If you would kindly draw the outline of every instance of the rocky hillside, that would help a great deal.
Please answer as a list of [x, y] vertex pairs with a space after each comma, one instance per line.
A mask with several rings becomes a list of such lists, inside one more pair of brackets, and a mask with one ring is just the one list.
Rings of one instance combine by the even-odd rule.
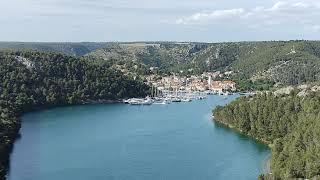
[[144, 69], [140, 72], [145, 72], [151, 67], [157, 67], [160, 73], [167, 73], [172, 72], [184, 74], [198, 74], [207, 71], [234, 71], [233, 79], [249, 79], [253, 81], [262, 80], [266, 80], [286, 85], [291, 85], [300, 84], [306, 82], [320, 81], [320, 41], [276, 41], [274, 42], [248, 42], [226, 43], [178, 43], [170, 42], [138, 43], [113, 43], [103, 48], [90, 53], [87, 56], [93, 57], [110, 61], [123, 69], [128, 69], [125, 67], [132, 67], [127, 71], [135, 71], [140, 64]]
[[163, 73], [176, 72], [185, 71], [192, 68], [190, 60], [202, 49], [207, 47], [207, 44], [172, 43], [145, 43], [114, 43], [88, 54], [88, 57], [102, 59], [110, 61], [117, 66], [124, 70], [132, 72], [143, 73], [148, 73], [149, 69], [153, 67], [159, 68], [158, 70]]
[[245, 86], [251, 86], [247, 81], [263, 84], [276, 85], [293, 85], [316, 81], [320, 81], [320, 41], [271, 41], [269, 42], [241, 42], [219, 43], [197, 43], [193, 42], [189, 43], [173, 42], [150, 42], [110, 43], [28, 43], [6, 42], [0, 42], [0, 49], [12, 49], [16, 50], [27, 49], [31, 49], [48, 52], [57, 52], [75, 56], [85, 56], [89, 59], [101, 60], [106, 60], [116, 68], [127, 74], [136, 75], [146, 74], [150, 73], [150, 68], [161, 74], [175, 73], [184, 75], [193, 74], [200, 74], [206, 71], [234, 71], [232, 79]]

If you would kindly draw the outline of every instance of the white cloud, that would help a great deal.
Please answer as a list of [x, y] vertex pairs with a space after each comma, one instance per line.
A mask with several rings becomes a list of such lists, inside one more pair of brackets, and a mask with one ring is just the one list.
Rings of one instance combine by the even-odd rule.
[[282, 9], [286, 7], [287, 3], [285, 2], [284, 2], [281, 1], [276, 3], [268, 10], [272, 11], [276, 11]]
[[176, 23], [179, 24], [192, 24], [198, 22], [203, 22], [214, 19], [215, 20], [228, 18], [237, 17], [244, 15], [245, 11], [244, 9], [240, 8], [236, 9], [224, 10], [217, 10], [210, 12], [204, 12], [196, 13], [188, 17], [183, 17], [176, 20]]
[[239, 20], [238, 24], [241, 23], [249, 24], [248, 27], [259, 27], [263, 25], [268, 25], [268, 26], [285, 24], [286, 23], [301, 25], [305, 24], [308, 25], [315, 23], [320, 17], [320, 3], [312, 1], [306, 0], [296, 1], [288, 0], [286, 1], [279, 1], [275, 3], [270, 7], [263, 7], [259, 6], [251, 9], [238, 8], [234, 9], [216, 10], [209, 12], [200, 12], [187, 16], [181, 17], [175, 20], [175, 24], [192, 25], [206, 25], [214, 23], [219, 22], [220, 19], [231, 18], [234, 20]]
[[320, 0], [245, 0], [241, 1], [237, 0], [144, 0], [31, 0], [4, 0], [0, 6], [0, 21], [3, 25], [0, 29], [0, 40], [32, 41], [36, 40], [49, 41], [99, 41], [122, 40], [126, 41], [135, 40], [188, 40], [199, 41], [277, 39], [296, 39], [302, 37], [313, 39], [319, 39]]

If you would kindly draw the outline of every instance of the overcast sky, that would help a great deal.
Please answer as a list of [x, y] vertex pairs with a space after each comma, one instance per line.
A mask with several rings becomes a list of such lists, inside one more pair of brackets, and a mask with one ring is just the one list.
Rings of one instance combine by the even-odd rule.
[[320, 40], [320, 0], [194, 0], [4, 0], [0, 6], [0, 41], [71, 41], [75, 42], [80, 41], [193, 41], [210, 42], [233, 41], [270, 40], [309, 39]]

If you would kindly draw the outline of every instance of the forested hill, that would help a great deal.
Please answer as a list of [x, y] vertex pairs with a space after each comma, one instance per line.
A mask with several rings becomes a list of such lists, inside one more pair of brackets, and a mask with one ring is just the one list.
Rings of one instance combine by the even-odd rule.
[[49, 43], [23, 42], [0, 42], [0, 50], [15, 50], [13, 51], [22, 50], [33, 50], [45, 52], [53, 52], [62, 53], [66, 55], [74, 56], [79, 57], [91, 52], [97, 49], [104, 47], [104, 46], [109, 43], [99, 43], [89, 42], [69, 43]]
[[264, 176], [268, 179], [291, 179], [296, 178], [309, 179], [313, 178], [319, 180], [320, 176], [320, 92], [314, 92], [300, 93], [292, 91], [290, 95], [280, 95], [276, 96], [272, 94], [264, 94], [251, 97], [242, 97], [224, 107], [217, 107], [213, 112], [215, 120], [241, 131], [243, 133], [260, 140], [268, 144], [272, 144], [272, 148], [271, 167], [272, 175]]
[[172, 72], [184, 74], [199, 74], [205, 71], [234, 71], [232, 79], [239, 80], [250, 80], [254, 81], [261, 80], [265, 80], [286, 85], [292, 85], [316, 81], [320, 81], [320, 41], [272, 41], [268, 42], [246, 42], [224, 43], [182, 43], [168, 42], [138, 43], [112, 43], [103, 48], [99, 49], [88, 54], [87, 56], [101, 58], [112, 62], [122, 69], [129, 69], [131, 71], [135, 71], [133, 64], [143, 64], [138, 70], [144, 73], [150, 67], [158, 67], [160, 72], [164, 73], [168, 73]]
[[23, 113], [34, 109], [48, 107], [64, 105], [81, 104], [94, 101], [111, 100], [117, 100], [130, 97], [145, 97], [149, 92], [149, 87], [142, 82], [125, 76], [120, 72], [110, 68], [110, 64], [103, 62], [95, 62], [64, 55], [52, 53], [26, 52], [0, 52], [0, 148], [0, 179], [2, 180], [7, 171], [9, 153], [15, 138], [17, 136], [20, 126], [19, 116]]
[[149, 74], [149, 67], [157, 67], [160, 74], [166, 74], [173, 73], [185, 75], [192, 74], [200, 74], [206, 71], [232, 71], [234, 72], [230, 78], [246, 89], [254, 82], [273, 85], [293, 85], [317, 81], [320, 81], [320, 41], [301, 41], [275, 41], [253, 42], [204, 43], [189, 42], [129, 42], [118, 43], [114, 42], [98, 43], [85, 42], [81, 43], [34, 43], [12, 42], [0, 42], [0, 49], [8, 49], [19, 50], [31, 49], [46, 52], [57, 52], [78, 57], [79, 56], [85, 56], [91, 59], [103, 59], [109, 62], [113, 67], [118, 69], [127, 74], [140, 75]]

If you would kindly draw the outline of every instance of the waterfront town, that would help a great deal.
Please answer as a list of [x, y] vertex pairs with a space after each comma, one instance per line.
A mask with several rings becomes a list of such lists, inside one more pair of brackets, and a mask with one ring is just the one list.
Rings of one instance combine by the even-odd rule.
[[228, 76], [231, 72], [227, 72], [222, 74], [219, 72], [206, 72], [199, 76], [193, 75], [187, 77], [185, 76], [180, 76], [172, 75], [168, 76], [150, 75], [146, 77], [147, 83], [152, 85], [152, 92], [151, 97], [147, 97], [142, 99], [136, 98], [128, 99], [123, 102], [133, 105], [140, 105], [163, 104], [169, 104], [172, 102], [189, 102], [196, 99], [200, 100], [205, 99], [207, 94], [211, 94], [228, 95], [232, 94], [232, 92], [236, 91], [236, 83], [232, 81], [219, 81], [214, 79], [219, 77]]
[[146, 78], [149, 84], [151, 84], [159, 90], [162, 91], [174, 91], [195, 92], [195, 91], [202, 92], [206, 92], [204, 91], [215, 93], [219, 93], [236, 91], [236, 83], [228, 80], [226, 81], [214, 80], [219, 77], [228, 76], [233, 71], [222, 73], [218, 72], [206, 72], [201, 75], [198, 76], [194, 75], [188, 77], [184, 76], [176, 76], [174, 75], [161, 77], [156, 75], [151, 75]]

